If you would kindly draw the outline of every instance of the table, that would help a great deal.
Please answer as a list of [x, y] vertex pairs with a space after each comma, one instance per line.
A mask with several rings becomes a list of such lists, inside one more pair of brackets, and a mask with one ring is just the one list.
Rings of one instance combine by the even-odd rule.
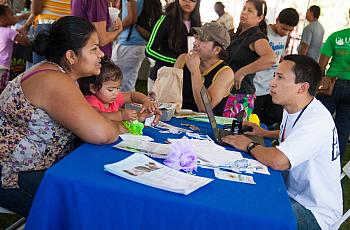
[[[128, 157], [131, 153], [113, 148], [112, 145], [101, 145], [84, 144], [65, 158], [47, 170], [36, 196], [26, 224], [26, 229], [66, 229], [185, 229], [296, 229], [296, 222], [280, 172], [270, 169], [271, 175], [254, 174], [256, 185], [245, 184], [216, 179], [207, 185], [186, 196], [150, 187], [127, 180], [104, 171], [103, 165], [116, 162]], [[179, 137], [179, 135], [161, 134], [156, 129], [146, 128], [143, 133], [152, 137], [160, 143], [168, 137]], [[198, 125], [204, 132], [209, 132], [209, 125], [205, 123], [198, 123], [180, 119], [173, 119], [170, 123], [179, 125], [184, 122]], [[197, 175], [214, 178], [212, 170], [198, 168]]]

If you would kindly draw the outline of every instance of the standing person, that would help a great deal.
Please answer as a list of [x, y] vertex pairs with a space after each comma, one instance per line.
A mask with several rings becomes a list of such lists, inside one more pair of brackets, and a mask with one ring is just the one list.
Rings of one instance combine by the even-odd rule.
[[10, 26], [14, 25], [17, 21], [16, 17], [13, 15], [12, 11], [8, 6], [4, 5], [0, 5], [0, 94], [6, 86], [9, 80], [10, 76], [10, 69], [14, 43], [19, 43], [23, 45], [29, 45], [30, 43], [29, 39], [21, 34], [10, 28]]
[[306, 55], [312, 58], [316, 61], [318, 61], [320, 56], [320, 49], [322, 45], [324, 34], [324, 29], [320, 22], [318, 20], [321, 11], [319, 6], [314, 5], [309, 7], [306, 14], [306, 18], [309, 23], [303, 30], [300, 45], [298, 48], [298, 53], [304, 55]]
[[193, 27], [193, 32], [195, 36], [194, 49], [188, 53], [180, 55], [175, 63], [174, 67], [179, 68], [183, 68], [183, 103], [182, 108], [197, 111], [204, 112], [206, 111], [200, 93], [203, 86], [205, 86], [208, 90], [208, 96], [215, 115], [222, 116], [223, 111], [226, 101], [234, 82], [234, 74], [231, 68], [226, 64], [225, 60], [227, 55], [225, 50], [230, 43], [230, 37], [225, 27], [216, 22], [205, 23], [202, 27]]
[[122, 10], [122, 24], [123, 30], [119, 36], [117, 44], [114, 45], [112, 53], [112, 59], [115, 64], [120, 68], [124, 76], [121, 87], [121, 92], [131, 91], [135, 90], [136, 81], [138, 76], [138, 72], [145, 57], [145, 48], [146, 42], [141, 36], [137, 30], [133, 26], [137, 21], [138, 16], [141, 14], [144, 4], [144, 0], [121, 0]]
[[256, 124], [248, 122], [244, 124], [253, 128], [252, 132], [247, 134], [279, 139], [279, 145], [275, 147], [264, 147], [254, 142], [245, 135], [231, 135], [223, 138], [223, 141], [241, 150], [246, 151], [262, 163], [276, 170], [284, 171], [284, 180], [297, 221], [298, 229], [329, 229], [342, 215], [342, 190], [340, 182], [340, 176], [339, 149], [337, 133], [332, 117], [325, 107], [315, 97], [316, 91], [321, 79], [321, 70], [319, 66], [312, 58], [302, 55], [288, 55], [278, 67], [276, 74], [270, 83], [273, 102], [282, 105], [284, 109], [283, 120], [279, 130], [270, 131], [262, 129]]
[[214, 5], [214, 9], [217, 14], [220, 17], [215, 21], [221, 24], [226, 28], [230, 35], [230, 37], [233, 37], [234, 33], [234, 19], [232, 15], [227, 12], [225, 12], [225, 4], [224, 6], [222, 2], [216, 2]]
[[276, 61], [273, 66], [263, 71], [257, 72], [253, 80], [256, 91], [256, 98], [254, 106], [254, 113], [257, 114], [261, 122], [269, 126], [270, 125], [281, 122], [283, 110], [282, 106], [274, 104], [272, 101], [271, 95], [269, 94], [270, 90], [269, 83], [273, 77], [274, 73], [282, 59], [283, 54], [286, 48], [286, 44], [288, 36], [294, 29], [294, 27], [298, 24], [299, 20], [299, 15], [294, 8], [286, 8], [281, 11], [278, 16], [275, 24], [268, 25], [267, 29], [267, 33], [270, 45], [276, 56]]
[[228, 65], [231, 67], [235, 74], [235, 84], [224, 110], [224, 116], [229, 117], [235, 117], [243, 110], [245, 110], [245, 119], [248, 119], [253, 110], [255, 95], [255, 88], [253, 83], [253, 79], [256, 72], [263, 70], [272, 66], [275, 62], [275, 55], [268, 42], [267, 35], [265, 17], [267, 13], [267, 6], [265, 1], [257, 0], [247, 0], [240, 15], [240, 24], [234, 37], [228, 49], [229, 54]]
[[148, 90], [150, 91], [157, 77], [157, 73], [160, 68], [164, 66], [173, 66], [177, 58], [180, 54], [188, 52], [188, 36], [191, 36], [190, 28], [201, 26], [201, 22], [199, 10], [200, 4], [200, 0], [176, 0], [173, 7], [168, 14], [161, 16], [153, 29], [151, 37], [146, 47], [146, 55], [157, 61], [151, 71], [148, 81]]
[[349, 117], [350, 109], [350, 28], [349, 28], [335, 32], [329, 36], [321, 49], [321, 54], [319, 62], [321, 68], [324, 72], [329, 62], [330, 66], [325, 75], [331, 77], [336, 77], [337, 79], [331, 96], [318, 96], [319, 100], [324, 104], [331, 114], [335, 114], [335, 125], [336, 125], [339, 137], [340, 152], [341, 158], [344, 156], [345, 150], [348, 140], [350, 129], [350, 121]]
[[[50, 31], [51, 25], [61, 17], [70, 15], [70, 0], [32, 0], [31, 7], [31, 14], [26, 21], [20, 30], [23, 33], [28, 33], [29, 29], [33, 22], [36, 26], [35, 31], [35, 36], [43, 31]], [[39, 55], [33, 51], [32, 64], [36, 64], [45, 59], [45, 57]]]
[[99, 38], [101, 50], [103, 51], [106, 56], [111, 57], [112, 53], [112, 43], [118, 36], [122, 30], [122, 26], [121, 22], [118, 17], [115, 22], [111, 23], [111, 20], [109, 15], [108, 4], [108, 0], [72, 0], [71, 5], [71, 14], [75, 16], [83, 17], [92, 23], [95, 27]]
[[52, 29], [47, 33], [39, 33], [34, 42], [34, 49], [40, 54], [45, 56], [46, 60], [23, 73], [10, 82], [0, 96], [0, 165], [1, 171], [0, 205], [23, 216], [28, 215], [33, 199], [46, 169], [71, 151], [76, 136], [86, 142], [96, 144], [106, 144], [115, 142], [121, 130], [114, 124], [102, 116], [87, 103], [77, 84], [78, 79], [93, 75], [99, 75], [101, 66], [100, 61], [104, 54], [99, 48], [99, 40], [94, 26], [83, 18], [68, 16], [60, 19], [52, 24]]

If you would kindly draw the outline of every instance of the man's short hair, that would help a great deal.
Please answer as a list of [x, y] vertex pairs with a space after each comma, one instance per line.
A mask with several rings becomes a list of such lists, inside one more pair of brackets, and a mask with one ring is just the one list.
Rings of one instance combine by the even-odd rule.
[[319, 6], [315, 5], [311, 5], [313, 6], [310, 6], [309, 10], [311, 11], [314, 17], [314, 18], [318, 19], [320, 15], [321, 10]]
[[281, 24], [285, 24], [289, 26], [295, 27], [298, 24], [299, 20], [299, 15], [297, 11], [293, 8], [286, 8], [281, 11], [278, 16], [278, 20]]
[[303, 55], [291, 54], [293, 55], [288, 55], [284, 57], [284, 60], [286, 60], [294, 62], [294, 66], [292, 67], [292, 71], [294, 72], [296, 77], [295, 79], [295, 83], [299, 83], [308, 82], [310, 86], [308, 90], [308, 91], [311, 96], [315, 96], [322, 77], [322, 72], [320, 67], [318, 63], [313, 59], [307, 56]]

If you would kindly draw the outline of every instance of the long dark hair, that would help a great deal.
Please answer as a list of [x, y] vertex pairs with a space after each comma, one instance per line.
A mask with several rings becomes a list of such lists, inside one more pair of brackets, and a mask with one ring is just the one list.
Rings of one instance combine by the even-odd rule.
[[[262, 20], [259, 24], [259, 27], [262, 32], [266, 35], [267, 35], [267, 24], [265, 20], [265, 18], [267, 14], [267, 5], [265, 1], [261, 0], [247, 0], [246, 3], [252, 3], [255, 7], [257, 11], [257, 16], [259, 16], [263, 15], [263, 19]], [[242, 28], [240, 24], [238, 28], [237, 29], [237, 33], [236, 31], [235, 37], [239, 35], [242, 30]]]
[[[179, 0], [175, 0], [175, 4], [167, 16], [169, 17], [169, 25], [173, 27], [169, 29], [169, 34], [168, 43], [169, 47], [177, 52], [182, 52], [181, 47], [183, 47], [186, 43], [187, 45], [187, 40], [183, 40], [183, 34], [186, 34], [187, 30], [186, 27], [183, 22], [183, 15], [179, 2]], [[201, 25], [201, 21], [199, 9], [201, 0], [197, 0], [196, 5], [194, 10], [191, 14], [190, 17], [191, 23], [191, 27], [200, 27]]]
[[48, 31], [43, 31], [39, 33], [36, 37], [34, 41], [33, 46], [34, 51], [40, 55], [44, 55], [48, 61], [54, 62], [62, 67], [66, 70], [70, 71], [70, 66], [65, 58], [65, 55], [68, 50], [72, 50], [76, 55], [80, 54], [81, 50], [87, 43], [92, 33], [96, 31], [94, 26], [90, 22], [83, 18], [74, 16], [66, 16], [61, 18], [57, 21], [53, 23], [51, 29]]

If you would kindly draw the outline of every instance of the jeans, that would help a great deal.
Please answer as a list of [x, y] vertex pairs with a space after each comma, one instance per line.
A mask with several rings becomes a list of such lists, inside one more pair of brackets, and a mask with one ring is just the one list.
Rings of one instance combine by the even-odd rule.
[[297, 229], [300, 230], [316, 230], [321, 229], [317, 221], [311, 211], [302, 206], [301, 204], [290, 198], [291, 203], [293, 211], [296, 217], [297, 221]]
[[[40, 33], [44, 32], [42, 31], [46, 31], [48, 32], [51, 28], [52, 25], [50, 24], [38, 24], [35, 32], [35, 37]], [[42, 56], [33, 51], [32, 61], [32, 65], [34, 65], [44, 60], [45, 60], [45, 56]]]
[[330, 112], [331, 114], [335, 114], [335, 124], [337, 129], [339, 142], [341, 160], [342, 158], [348, 141], [350, 129], [350, 115], [349, 117], [350, 111], [350, 80], [337, 79], [331, 96], [319, 96], [317, 97]]
[[121, 69], [123, 76], [121, 87], [121, 92], [135, 91], [136, 81], [138, 77], [138, 73], [142, 63], [145, 57], [145, 46], [141, 45], [132, 45], [128, 46], [124, 45], [117, 45], [113, 47], [112, 58], [113, 62]]
[[[42, 171], [38, 171], [22, 172], [19, 173], [19, 184], [20, 188], [16, 189], [5, 189], [0, 186], [0, 206], [10, 210], [24, 217], [27, 217], [29, 213], [35, 194], [40, 184], [45, 172], [43, 169]], [[0, 168], [1, 171], [1, 165]], [[1, 179], [0, 182], [1, 185]]]

